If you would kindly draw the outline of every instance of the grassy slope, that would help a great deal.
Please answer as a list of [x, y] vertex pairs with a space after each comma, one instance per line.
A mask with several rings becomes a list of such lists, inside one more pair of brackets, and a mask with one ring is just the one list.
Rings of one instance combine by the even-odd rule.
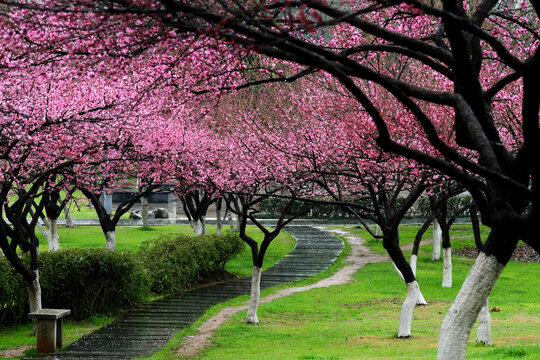
[[[472, 263], [472, 259], [454, 257], [454, 287], [450, 289], [441, 289], [442, 262], [431, 262], [431, 246], [421, 248], [418, 267], [418, 279], [424, 295], [429, 303], [428, 307], [416, 307], [414, 315], [412, 339], [396, 339], [400, 307], [407, 290], [389, 263], [371, 264], [360, 270], [355, 276], [355, 282], [344, 286], [313, 290], [277, 300], [259, 307], [259, 317], [263, 322], [257, 327], [244, 325], [245, 312], [237, 315], [220, 329], [213, 339], [215, 346], [208, 349], [198, 358], [211, 359], [434, 359], [436, 352], [440, 325]], [[490, 298], [490, 306], [499, 308], [501, 312], [492, 312], [492, 346], [487, 347], [474, 344], [475, 328], [471, 337], [468, 353], [469, 359], [540, 359], [540, 335], [538, 331], [540, 324], [540, 282], [535, 275], [540, 269], [540, 263], [513, 263], [508, 265], [496, 285]], [[410, 231], [402, 232], [402, 240], [410, 243], [405, 234]], [[454, 241], [454, 246], [466, 241]]]
[[[159, 226], [143, 229], [139, 227], [117, 227], [117, 251], [136, 251], [143, 241], [154, 239], [164, 235], [178, 233], [192, 233], [190, 226], [170, 225], [166, 226]], [[105, 244], [104, 237], [100, 227], [96, 226], [82, 226], [73, 228], [59, 227], [60, 244], [62, 248], [103, 248]], [[81, 322], [74, 323], [69, 318], [64, 325], [64, 344], [67, 345], [84, 335], [112, 321], [114, 317], [102, 316], [96, 316]], [[11, 329], [0, 329], [0, 351], [26, 345], [35, 345], [35, 338], [31, 335], [32, 327], [28, 324], [24, 324]], [[295, 241], [289, 234], [283, 233], [269, 246], [265, 259], [265, 266], [270, 266], [280, 259], [294, 247]], [[252, 269], [251, 254], [247, 247], [237, 258], [229, 261], [225, 270], [242, 275], [251, 274]], [[254, 227], [250, 227], [247, 232], [257, 241], [262, 241], [262, 234]], [[47, 251], [47, 243], [41, 238], [40, 251]], [[211, 234], [216, 232], [215, 226], [208, 226], [207, 231]], [[32, 350], [25, 356], [32, 356]], [[228, 232], [228, 227], [224, 228], [224, 232]]]

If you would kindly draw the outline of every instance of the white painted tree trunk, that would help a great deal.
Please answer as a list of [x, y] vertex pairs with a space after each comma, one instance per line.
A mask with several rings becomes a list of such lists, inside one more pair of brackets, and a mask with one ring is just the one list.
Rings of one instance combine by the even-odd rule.
[[382, 235], [382, 231], [380, 226], [376, 224], [375, 227], [376, 236], [380, 236]]
[[449, 247], [447, 248], [443, 248], [443, 270], [442, 287], [445, 288], [451, 288], [452, 286], [452, 267], [451, 248]]
[[415, 308], [419, 294], [419, 288], [417, 283], [418, 282], [414, 281], [410, 283], [406, 283], [407, 287], [407, 296], [401, 308], [401, 312], [398, 333], [398, 338], [404, 338], [411, 337], [411, 327], [414, 308]]
[[[416, 305], [423, 306], [424, 306], [428, 305], [419, 288], [419, 287], [418, 283], [416, 286], [418, 287], [418, 296], [416, 301]], [[401, 272], [398, 268], [394, 262], [392, 262], [393, 265], [395, 270], [400, 278], [405, 282], [405, 280]], [[416, 277], [416, 267], [413, 271], [413, 272]]]
[[168, 204], [167, 209], [169, 214], [169, 218], [174, 219], [178, 218], [177, 217], [177, 205], [175, 200], [171, 200]]
[[228, 216], [229, 225], [230, 229], [230, 234], [234, 234], [235, 232], [233, 220], [233, 216], [231, 211], [229, 211]]
[[149, 197], [145, 196], [141, 198], [141, 213], [143, 225], [143, 227], [148, 227], [149, 225], [148, 205], [148, 198]]
[[106, 241], [106, 249], [111, 251], [115, 251], [116, 244], [115, 235], [115, 231], [108, 231], [105, 233]]
[[65, 223], [66, 227], [73, 228], [74, 226], [70, 213], [70, 209], [68, 205], [64, 206], [63, 210], [65, 218]]
[[45, 239], [49, 245], [49, 249], [50, 249], [52, 241], [50, 231], [43, 226], [45, 224], [40, 221], [42, 220], [38, 220], [37, 225], [41, 233], [42, 233], [45, 238]]
[[206, 233], [205, 225], [204, 221], [202, 221], [199, 219], [195, 220], [190, 221], [190, 224], [196, 236], [203, 235]]
[[442, 230], [439, 223], [437, 219], [433, 219], [433, 247], [432, 260], [440, 260], [441, 252], [442, 234]]
[[206, 233], [206, 218], [207, 217], [203, 216], [198, 220], [199, 226], [199, 227], [201, 235], [205, 235]]
[[[42, 309], [41, 294], [41, 288], [39, 280], [39, 274], [38, 270], [34, 270], [36, 277], [32, 282], [28, 283], [27, 290], [28, 288], [28, 294], [29, 308], [30, 312], [38, 311]], [[34, 335], [37, 330], [37, 320], [34, 320]]]
[[260, 282], [262, 270], [260, 267], [254, 266], [253, 268], [251, 286], [251, 294], [246, 319], [247, 324], [254, 324], [256, 325], [260, 323], [257, 317], [257, 310], [259, 302], [260, 294]]
[[410, 265], [413, 273], [416, 277], [417, 265], [417, 255], [412, 254], [410, 260]]
[[489, 345], [491, 341], [491, 327], [489, 307], [489, 296], [485, 304], [481, 309], [478, 316], [478, 325], [476, 341], [478, 343], [483, 343]]
[[394, 262], [392, 260], [392, 264], [396, 272], [400, 278], [404, 281], [405, 281], [404, 278], [403, 274], [401, 272]]
[[58, 233], [57, 224], [57, 220], [49, 219], [49, 226], [50, 240], [48, 243], [48, 247], [49, 251], [56, 251], [60, 250], [59, 236]]
[[445, 317], [441, 328], [437, 358], [439, 360], [460, 360], [465, 359], [467, 344], [472, 327], [482, 307], [485, 306], [489, 295], [495, 283], [499, 277], [504, 267], [493, 255], [489, 256], [481, 252], [461, 288], [452, 306]]
[[223, 223], [221, 215], [221, 209], [218, 209], [216, 206], [216, 233], [217, 235], [221, 235], [222, 231], [222, 227]]

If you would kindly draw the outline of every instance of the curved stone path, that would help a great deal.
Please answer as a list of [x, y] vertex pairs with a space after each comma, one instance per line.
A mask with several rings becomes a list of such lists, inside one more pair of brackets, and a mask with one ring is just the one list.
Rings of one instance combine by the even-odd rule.
[[[212, 306], [250, 292], [250, 278], [246, 277], [190, 291], [179, 295], [171, 296], [145, 304], [127, 313], [109, 325], [83, 337], [53, 356], [59, 359], [130, 359], [149, 356], [162, 348], [176, 332], [192, 324]], [[305, 279], [323, 272], [331, 266], [344, 248], [342, 240], [327, 232], [308, 226], [290, 226], [285, 229], [296, 239], [296, 247], [272, 267], [262, 273], [261, 289], [267, 288]]]

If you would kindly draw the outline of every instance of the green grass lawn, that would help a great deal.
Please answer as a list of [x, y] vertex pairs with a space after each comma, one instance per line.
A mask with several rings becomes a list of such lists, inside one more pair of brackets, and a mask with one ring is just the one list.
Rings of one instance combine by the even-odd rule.
[[[474, 260], [454, 255], [454, 287], [450, 289], [441, 289], [442, 271], [442, 261], [431, 262], [431, 245], [425, 245], [420, 249], [418, 265], [418, 281], [429, 306], [415, 308], [411, 339], [396, 339], [401, 304], [406, 296], [406, 288], [389, 263], [369, 264], [362, 269], [354, 276], [354, 282], [346, 285], [308, 291], [260, 305], [258, 314], [261, 321], [259, 327], [244, 324], [245, 311], [238, 314], [220, 328], [212, 340], [214, 345], [195, 358], [200, 359], [433, 359], [436, 355], [440, 325]], [[468, 350], [468, 359], [540, 359], [540, 282], [536, 275], [540, 270], [540, 264], [511, 262], [503, 272], [490, 297], [490, 308], [497, 307], [501, 312], [491, 312], [492, 326], [492, 346], [481, 346], [474, 343], [476, 326], [473, 330]], [[402, 232], [402, 241], [413, 241], [403, 234], [415, 233], [413, 227]], [[472, 237], [467, 245], [472, 244]]]
[[[117, 228], [117, 251], [137, 251], [143, 241], [155, 239], [161, 236], [182, 233], [193, 233], [189, 225], [168, 225], [166, 226], [156, 226], [147, 228], [122, 226]], [[80, 226], [73, 228], [59, 226], [59, 233], [61, 248], [105, 248], [105, 242], [104, 235], [99, 226]], [[3, 350], [35, 345], [36, 338], [32, 335], [32, 326], [28, 323], [9, 329], [0, 329], [0, 354]], [[96, 316], [81, 322], [75, 323], [68, 319], [64, 327], [64, 344], [67, 345], [81, 337], [112, 321], [115, 317], [105, 316]], [[269, 247], [265, 257], [265, 267], [271, 266], [286, 254], [291, 251], [295, 244], [294, 238], [286, 233], [281, 233]], [[252, 270], [251, 253], [247, 246], [241, 254], [227, 263], [226, 270], [240, 275], [250, 275]], [[248, 234], [253, 237], [256, 241], [261, 242], [263, 237], [261, 232], [254, 227], [248, 227]], [[45, 252], [49, 248], [46, 242], [40, 235], [40, 251]], [[216, 226], [207, 226], [207, 233], [211, 234], [216, 232]], [[35, 349], [25, 351], [25, 356], [35, 356]], [[224, 232], [228, 233], [228, 227], [224, 228]], [[8, 359], [1, 355], [0, 359]]]

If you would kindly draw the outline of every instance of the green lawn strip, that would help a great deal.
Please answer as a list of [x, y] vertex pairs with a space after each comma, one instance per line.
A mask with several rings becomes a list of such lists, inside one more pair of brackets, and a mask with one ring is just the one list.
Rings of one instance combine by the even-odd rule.
[[[117, 251], [134, 251], [138, 250], [142, 242], [158, 238], [165, 235], [170, 235], [182, 233], [192, 233], [191, 228], [185, 225], [166, 225], [164, 226], [143, 227], [129, 226], [118, 226], [116, 229], [116, 247]], [[76, 226], [72, 228], [60, 226], [58, 228], [61, 249], [76, 248], [105, 248], [105, 236], [100, 226]], [[48, 244], [40, 232], [36, 232], [40, 242], [40, 252], [48, 251]]]
[[[276, 300], [260, 306], [259, 311], [260, 325], [256, 327], [245, 325], [242, 313], [236, 315], [219, 329], [213, 339], [214, 346], [204, 351], [196, 359], [412, 359], [433, 359], [436, 354], [440, 325], [474, 260], [454, 256], [454, 287], [450, 289], [441, 289], [442, 263], [431, 261], [431, 252], [428, 246], [420, 252], [418, 268], [418, 280], [429, 306], [415, 308], [412, 339], [396, 339], [401, 305], [406, 295], [406, 288], [389, 263], [368, 264], [355, 275], [355, 282], [346, 285], [312, 290]], [[492, 346], [482, 346], [474, 344], [476, 325], [473, 330], [468, 351], [468, 358], [476, 359], [535, 358], [539, 348], [540, 305], [537, 301], [540, 296], [540, 282], [535, 275], [540, 269], [540, 263], [511, 263], [507, 266], [496, 285], [490, 298], [490, 308], [497, 307], [501, 312], [492, 312]]]
[[[465, 246], [475, 246], [473, 236], [472, 228], [470, 224], [456, 224], [451, 227], [450, 231], [451, 241], [451, 245], [453, 249], [463, 248]], [[349, 226], [344, 226], [344, 229], [367, 240], [366, 241], [365, 245], [369, 246], [373, 252], [380, 254], [387, 254], [380, 239], [375, 239], [361, 226]], [[399, 227], [400, 241], [400, 245], [402, 246], [413, 243], [414, 241], [420, 225], [403, 225]], [[424, 234], [423, 241], [430, 239], [431, 241], [433, 231], [431, 226]], [[481, 226], [481, 234], [484, 242], [489, 232], [489, 228], [485, 226]], [[371, 228], [374, 232], [374, 227]]]
[[[167, 225], [147, 228], [122, 226], [117, 228], [117, 251], [136, 251], [143, 241], [150, 240], [166, 235], [181, 233], [192, 233], [191, 227], [186, 225]], [[105, 247], [104, 236], [99, 226], [80, 226], [73, 228], [59, 227], [60, 244], [62, 248], [98, 248]], [[0, 350], [9, 349], [27, 345], [35, 345], [35, 337], [32, 337], [31, 324], [23, 324], [10, 329], [0, 329]], [[85, 334], [91, 332], [113, 320], [113, 317], [94, 317], [86, 321], [75, 324], [67, 320], [64, 329], [64, 336], [66, 345], [76, 340]], [[282, 232], [273, 242], [267, 251], [265, 258], [265, 266], [271, 266], [294, 248], [295, 242], [294, 238], [289, 234]], [[229, 261], [226, 266], [226, 270], [241, 276], [250, 275], [252, 270], [251, 252], [246, 248], [238, 257]], [[256, 241], [262, 241], [264, 235], [255, 228], [250, 226], [248, 232]], [[47, 244], [45, 240], [41, 239], [40, 251], [47, 251]], [[207, 226], [207, 232], [211, 234], [216, 232], [216, 226]], [[228, 228], [223, 231], [228, 234]]]
[[[182, 344], [183, 340], [186, 336], [194, 335], [197, 328], [207, 320], [218, 313], [224, 308], [234, 306], [246, 305], [249, 299], [249, 295], [245, 295], [211, 307], [205, 314], [189, 327], [183, 329], [175, 335], [167, 345], [160, 351], [151, 357], [145, 359], [158, 360], [163, 360], [177, 358], [176, 352]], [[350, 245], [345, 241], [345, 248], [332, 265], [325, 271], [320, 274], [298, 282], [286, 284], [279, 286], [266, 289], [261, 291], [261, 298], [268, 295], [275, 293], [280, 290], [285, 288], [310, 285], [320, 280], [330, 276], [346, 265], [346, 258], [350, 252]], [[244, 325], [248, 328], [257, 326], [249, 325], [245, 324], [244, 320], [246, 315], [246, 309], [236, 314], [235, 318], [241, 318]], [[259, 320], [263, 323], [267, 320], [263, 317], [259, 316]], [[274, 245], [272, 244], [269, 249]], [[264, 277], [264, 272], [262, 276]]]

